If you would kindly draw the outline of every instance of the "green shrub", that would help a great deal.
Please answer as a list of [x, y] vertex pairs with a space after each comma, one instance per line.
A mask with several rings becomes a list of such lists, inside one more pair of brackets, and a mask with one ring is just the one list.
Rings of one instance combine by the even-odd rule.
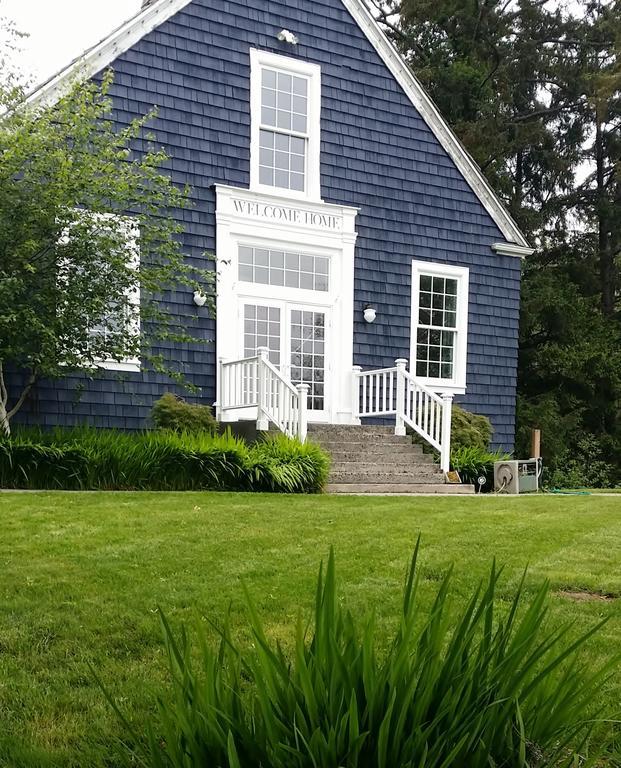
[[[524, 578], [510, 601], [497, 598], [499, 572], [493, 565], [488, 581], [449, 613], [450, 572], [444, 579], [428, 612], [421, 609], [418, 545], [407, 576], [402, 611], [394, 637], [386, 652], [378, 652], [374, 616], [358, 623], [343, 606], [337, 595], [334, 556], [331, 552], [325, 577], [320, 569], [312, 632], [300, 618], [291, 655], [268, 639], [252, 602], [248, 600], [251, 636], [250, 648], [235, 644], [227, 621], [220, 631], [220, 648], [212, 648], [201, 632], [197, 653], [183, 628], [179, 640], [162, 614], [161, 618], [173, 689], [158, 698], [159, 721], [147, 727], [146, 739], [133, 732], [133, 739], [144, 751], [131, 759], [153, 768], [187, 768], [210, 765], [225, 768], [406, 768], [507, 767], [593, 765], [594, 755], [584, 759], [598, 713], [591, 712], [591, 703], [609, 669], [593, 670], [581, 662], [577, 652], [597, 628], [571, 643], [567, 627], [546, 628], [548, 583], [543, 584], [525, 606]], [[131, 727], [108, 695], [118, 715]], [[504, 607], [497, 616], [497, 603]]]
[[327, 475], [327, 456], [316, 446], [304, 445], [283, 436], [251, 447], [228, 432], [222, 435], [214, 435], [207, 432], [191, 434], [169, 431], [126, 433], [102, 430], [78, 429], [47, 432], [31, 431], [18, 432], [11, 438], [0, 439], [0, 487], [26, 489], [103, 490], [226, 490], [308, 493], [321, 491]]
[[156, 428], [190, 433], [205, 432], [217, 432], [218, 424], [213, 415], [210, 406], [191, 404], [171, 393], [167, 392], [158, 400], [154, 403], [151, 413], [151, 420]]
[[451, 465], [453, 469], [458, 471], [463, 482], [473, 484], [479, 489], [478, 478], [485, 477], [485, 484], [479, 488], [484, 492], [492, 490], [494, 482], [494, 462], [509, 459], [510, 455], [499, 451], [491, 452], [476, 446], [471, 447], [453, 447], [451, 451]]
[[618, 467], [607, 461], [599, 439], [593, 435], [585, 434], [577, 441], [573, 450], [565, 450], [555, 458], [555, 463], [547, 468], [544, 461], [544, 483], [547, 487], [560, 488], [614, 488], [621, 479]]
[[490, 441], [493, 433], [491, 422], [487, 417], [466, 411], [457, 404], [453, 404], [451, 426], [451, 444], [453, 448], [470, 447], [476, 447], [484, 450], [488, 450]]
[[261, 441], [254, 444], [250, 449], [250, 458], [252, 470], [257, 478], [257, 490], [273, 491], [277, 489], [275, 484], [285, 487], [297, 492], [321, 492], [327, 481], [329, 470], [329, 460], [327, 454], [317, 445], [310, 442], [302, 444], [278, 433], [267, 436]]

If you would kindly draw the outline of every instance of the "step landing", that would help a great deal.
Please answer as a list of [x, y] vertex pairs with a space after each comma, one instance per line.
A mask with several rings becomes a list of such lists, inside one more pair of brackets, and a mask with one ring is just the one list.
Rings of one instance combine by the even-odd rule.
[[447, 483], [445, 476], [430, 454], [423, 453], [421, 446], [413, 443], [410, 436], [395, 436], [393, 427], [373, 425], [318, 425], [309, 425], [308, 438], [322, 447], [331, 456], [331, 469], [326, 492], [336, 494], [368, 494], [391, 495], [432, 494], [474, 494], [474, 487], [470, 485]]

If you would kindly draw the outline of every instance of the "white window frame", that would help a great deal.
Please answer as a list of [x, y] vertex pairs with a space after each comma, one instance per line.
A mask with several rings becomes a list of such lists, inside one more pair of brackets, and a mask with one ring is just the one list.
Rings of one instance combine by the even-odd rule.
[[[250, 49], [251, 81], [250, 86], [251, 136], [250, 159], [250, 190], [263, 193], [288, 197], [294, 199], [321, 201], [320, 178], [321, 76], [321, 69], [319, 65], [256, 49]], [[261, 118], [261, 99], [262, 71], [264, 67], [271, 68], [308, 79], [308, 132], [305, 171], [305, 188], [303, 192], [259, 183], [259, 166]], [[297, 133], [283, 131], [289, 136]]]
[[[121, 223], [126, 233], [126, 248], [128, 255], [127, 263], [130, 268], [139, 269], [140, 265], [139, 227], [135, 219], [130, 216], [108, 213], [96, 213], [78, 208], [78, 213], [84, 216], [88, 216], [93, 219], [115, 219]], [[119, 361], [111, 359], [94, 361], [94, 367], [106, 370], [124, 372], [141, 372], [141, 359], [137, 357], [129, 357]], [[140, 313], [141, 296], [139, 287], [134, 290], [128, 290], [124, 292], [130, 306], [138, 308], [138, 312], [131, 314], [132, 335], [139, 336], [141, 328]], [[61, 237], [61, 242], [70, 238], [70, 233], [65, 231]]]
[[[439, 393], [456, 394], [463, 394], [466, 390], [467, 348], [468, 340], [469, 272], [469, 268], [430, 262], [413, 260], [412, 262], [410, 370], [413, 376], [427, 386]], [[455, 329], [444, 329], [456, 333], [454, 353], [453, 378], [449, 379], [416, 376], [417, 342], [417, 333], [419, 326], [420, 275], [453, 279], [457, 279], [457, 308]]]

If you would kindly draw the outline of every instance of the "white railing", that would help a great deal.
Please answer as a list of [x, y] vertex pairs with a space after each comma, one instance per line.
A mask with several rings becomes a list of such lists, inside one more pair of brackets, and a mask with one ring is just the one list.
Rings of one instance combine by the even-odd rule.
[[291, 437], [296, 437], [304, 443], [307, 435], [307, 404], [309, 385], [303, 384], [295, 386], [285, 379], [275, 366], [270, 363], [268, 357], [268, 348], [258, 348], [256, 356], [228, 362], [220, 361], [220, 378], [218, 410], [221, 417], [230, 411], [251, 408], [256, 408], [256, 421], [258, 430], [268, 430], [270, 422], [274, 424], [284, 433]]
[[353, 368], [353, 398], [354, 416], [359, 418], [395, 415], [395, 434], [404, 435], [408, 426], [440, 453], [440, 462], [442, 470], [446, 473], [450, 468], [450, 458], [452, 395], [439, 395], [421, 383], [407, 371], [407, 360], [401, 358], [395, 361], [395, 367], [368, 371], [363, 371], [358, 365]]

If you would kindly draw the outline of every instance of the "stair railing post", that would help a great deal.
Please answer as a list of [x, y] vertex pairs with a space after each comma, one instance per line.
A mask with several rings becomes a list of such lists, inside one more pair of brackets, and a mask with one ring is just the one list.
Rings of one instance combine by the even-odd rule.
[[396, 383], [397, 387], [396, 398], [396, 412], [395, 435], [406, 435], [405, 423], [402, 415], [405, 413], [406, 381], [405, 375], [407, 367], [408, 359], [400, 358], [394, 361], [397, 370], [396, 375], [397, 379]]
[[268, 361], [269, 357], [269, 351], [267, 347], [259, 347], [257, 350], [257, 383], [257, 418], [256, 427], [257, 431], [267, 431], [269, 428], [269, 421], [265, 409], [265, 405], [268, 397], [267, 386], [267, 367], [264, 363]]
[[453, 395], [449, 394], [443, 394], [442, 399], [443, 403], [442, 418], [441, 458], [441, 468], [443, 472], [448, 472], [450, 468], [451, 438], [452, 407]]
[[352, 387], [351, 391], [352, 407], [352, 420], [354, 424], [360, 424], [360, 375], [363, 367], [356, 365], [352, 367]]
[[308, 426], [307, 414], [309, 385], [304, 383], [296, 385], [296, 389], [298, 393], [298, 439], [303, 443], [306, 441]]
[[224, 380], [224, 365], [225, 359], [221, 357], [218, 360], [217, 399], [214, 405], [215, 409], [216, 419], [218, 422], [222, 421], [224, 400], [225, 385]]

